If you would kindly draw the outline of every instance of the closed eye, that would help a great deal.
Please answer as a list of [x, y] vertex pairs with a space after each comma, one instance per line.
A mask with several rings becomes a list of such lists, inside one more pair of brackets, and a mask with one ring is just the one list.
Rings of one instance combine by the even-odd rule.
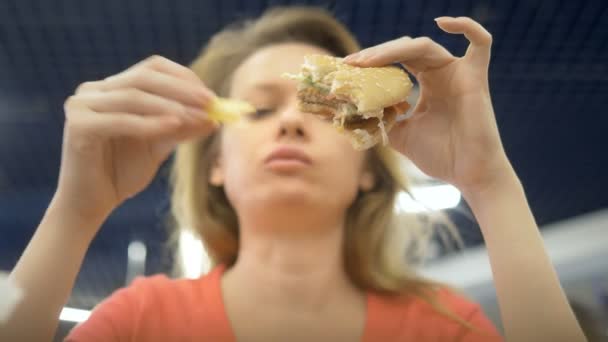
[[249, 115], [250, 117], [251, 118], [255, 120], [260, 119], [262, 119], [272, 114], [277, 110], [273, 108], [257, 108], [255, 112]]
[[318, 114], [320, 115], [315, 115], [317, 118], [323, 121], [331, 123], [333, 122], [334, 118], [332, 115], [324, 115]]

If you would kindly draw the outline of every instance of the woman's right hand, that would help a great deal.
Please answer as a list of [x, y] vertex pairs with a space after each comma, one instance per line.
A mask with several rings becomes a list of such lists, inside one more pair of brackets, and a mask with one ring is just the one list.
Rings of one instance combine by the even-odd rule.
[[60, 201], [62, 206], [82, 218], [92, 220], [103, 220], [121, 203], [146, 188], [152, 180], [161, 164], [169, 155], [178, 142], [210, 134], [217, 126], [209, 119], [203, 109], [214, 96], [190, 69], [159, 56], [153, 56], [118, 74], [99, 81], [83, 83], [65, 103], [65, 119], [61, 164], [58, 187], [54, 200]]

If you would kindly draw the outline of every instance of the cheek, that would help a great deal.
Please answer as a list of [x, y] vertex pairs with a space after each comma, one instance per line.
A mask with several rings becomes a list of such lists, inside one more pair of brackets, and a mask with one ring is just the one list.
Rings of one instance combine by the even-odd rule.
[[347, 149], [340, 152], [342, 153], [336, 153], [334, 158], [331, 159], [324, 171], [325, 175], [325, 180], [324, 182], [328, 189], [328, 193], [331, 191], [337, 196], [341, 197], [342, 201], [353, 202], [360, 188], [361, 171], [363, 163], [363, 158], [358, 155], [356, 151], [348, 151]]
[[252, 155], [249, 150], [252, 144], [247, 142], [247, 136], [239, 134], [233, 130], [226, 130], [222, 140], [222, 157], [224, 172], [227, 181], [239, 176], [242, 173], [247, 174], [247, 167], [252, 164], [246, 159]]
[[221, 151], [222, 157], [222, 166], [224, 178], [224, 187], [231, 202], [238, 199], [233, 197], [239, 194], [239, 189], [244, 189], [249, 188], [252, 176], [255, 172], [254, 167], [256, 167], [254, 146], [258, 146], [251, 135], [236, 128], [226, 128], [222, 137]]

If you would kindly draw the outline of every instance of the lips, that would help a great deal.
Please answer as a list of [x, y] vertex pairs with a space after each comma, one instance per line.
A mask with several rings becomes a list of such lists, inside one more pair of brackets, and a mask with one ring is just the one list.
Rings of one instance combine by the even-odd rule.
[[265, 159], [265, 164], [273, 166], [274, 168], [285, 169], [292, 169], [296, 167], [309, 165], [312, 163], [311, 159], [305, 152], [298, 148], [287, 146], [281, 146], [274, 149]]

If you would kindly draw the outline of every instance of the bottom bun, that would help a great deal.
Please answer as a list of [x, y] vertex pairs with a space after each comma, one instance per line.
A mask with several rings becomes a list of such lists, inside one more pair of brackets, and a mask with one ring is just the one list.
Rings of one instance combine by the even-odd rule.
[[371, 135], [367, 130], [363, 129], [356, 129], [354, 130], [344, 130], [345, 133], [349, 139], [353, 147], [357, 150], [365, 150], [371, 148], [381, 141], [381, 136], [378, 134]]
[[[378, 126], [379, 121], [376, 117], [371, 119], [367, 120], [366, 124], [353, 129], [350, 129], [345, 127], [343, 132], [345, 133], [351, 142], [352, 146], [357, 150], [366, 150], [380, 143], [380, 144], [385, 145], [383, 138], [383, 130]], [[397, 113], [389, 107], [385, 109], [385, 112], [382, 119], [384, 126], [384, 132], [389, 132], [396, 122]]]
[[[350, 123], [349, 122], [343, 123], [338, 120], [333, 119], [333, 124], [337, 129], [348, 137], [353, 147], [357, 150], [366, 150], [381, 142], [384, 146], [389, 143], [386, 135], [394, 125], [397, 117], [398, 111], [407, 110], [408, 105], [406, 101], [395, 106], [388, 107], [383, 110], [382, 119], [378, 117], [372, 117], [365, 119], [361, 117], [354, 122]], [[306, 98], [299, 101], [299, 109], [304, 112], [308, 112], [318, 116], [324, 120], [332, 120], [338, 110], [341, 101], [329, 101], [311, 96], [312, 91], [308, 91]], [[380, 126], [380, 120], [382, 120], [384, 130]]]

